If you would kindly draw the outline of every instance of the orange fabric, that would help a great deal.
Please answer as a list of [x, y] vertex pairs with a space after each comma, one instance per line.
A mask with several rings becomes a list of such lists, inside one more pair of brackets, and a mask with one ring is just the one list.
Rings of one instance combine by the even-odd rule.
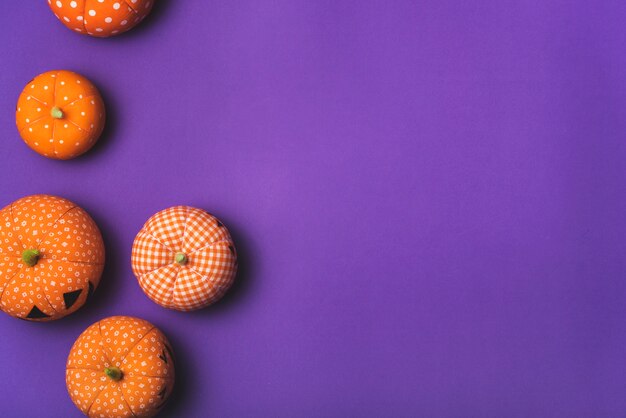
[[[16, 124], [22, 138], [30, 148], [47, 157], [57, 159], [71, 159], [84, 153], [94, 145], [101, 134], [105, 123], [105, 107], [97, 88], [85, 77], [69, 71], [50, 71], [36, 77], [25, 87], [18, 100], [16, 111]], [[51, 113], [56, 106], [64, 115], [60, 118], [54, 118]]]
[[[69, 395], [76, 406], [88, 417], [152, 417], [156, 414], [172, 392], [175, 379], [173, 352], [168, 340], [156, 327], [144, 320], [125, 316], [117, 316], [104, 319], [92, 325], [81, 334], [74, 344], [69, 355], [66, 368], [66, 382]], [[104, 368], [117, 367], [122, 371], [122, 378], [118, 381], [113, 380], [104, 373]]]
[[[0, 309], [12, 316], [28, 320], [43, 321], [59, 319], [79, 309], [86, 301], [89, 295], [98, 286], [104, 263], [105, 251], [101, 235], [95, 223], [85, 211], [68, 200], [48, 195], [33, 195], [18, 200], [0, 210]], [[37, 249], [41, 254], [37, 263], [31, 267], [22, 260], [23, 251]]]
[[[219, 300], [233, 283], [237, 269], [237, 257], [233, 241], [226, 227], [216, 218], [201, 209], [185, 206], [177, 206], [162, 211], [154, 215], [149, 219], [135, 238], [132, 251], [132, 265], [133, 271], [146, 295], [156, 303], [164, 307], [184, 311], [199, 309], [207, 306]], [[182, 265], [174, 260], [179, 252], [186, 256], [187, 262]]]
[[48, 4], [58, 19], [67, 27], [79, 33], [99, 37], [110, 37], [127, 31], [142, 21], [151, 11], [154, 1], [150, 0], [48, 0]]

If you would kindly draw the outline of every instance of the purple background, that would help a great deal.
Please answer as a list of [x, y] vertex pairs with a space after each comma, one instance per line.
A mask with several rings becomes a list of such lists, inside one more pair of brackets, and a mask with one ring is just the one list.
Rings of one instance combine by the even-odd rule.
[[[93, 301], [79, 312], [57, 323], [31, 324], [0, 315], [1, 416], [80, 417], [65, 391], [64, 364], [73, 341], [88, 325], [105, 316], [127, 313], [156, 323], [170, 337], [178, 357], [178, 386], [164, 417], [388, 417], [617, 417], [626, 415], [626, 219], [626, 5], [625, 1], [505, 0], [356, 1], [326, 0], [182, 1], [160, 0], [148, 21], [126, 36], [105, 40], [80, 36], [65, 29], [42, 1], [0, 1], [0, 57], [1, 205], [32, 193], [56, 194], [73, 200], [93, 214], [107, 242], [107, 269]], [[177, 203], [199, 206], [220, 217], [233, 233], [243, 263], [236, 287], [221, 303], [188, 315], [162, 309], [145, 297], [132, 274], [129, 260], [133, 238], [149, 215]], [[22, 143], [14, 125], [14, 107], [20, 91], [33, 76], [50, 69], [73, 69], [94, 80], [104, 95], [109, 115], [107, 131], [93, 152], [72, 162], [56, 162], [38, 156]]]

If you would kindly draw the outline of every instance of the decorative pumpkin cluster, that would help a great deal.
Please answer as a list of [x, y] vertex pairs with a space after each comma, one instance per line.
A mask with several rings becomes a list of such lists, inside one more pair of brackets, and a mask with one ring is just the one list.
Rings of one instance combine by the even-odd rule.
[[[99, 229], [87, 212], [67, 199], [48, 195], [34, 195], [21, 198], [0, 210], [0, 309], [11, 316], [30, 321], [52, 321], [73, 313], [85, 304], [99, 284], [105, 261], [105, 246]], [[175, 377], [173, 351], [167, 339], [155, 326], [141, 319], [118, 316], [96, 322], [81, 334], [70, 351], [66, 367], [66, 384], [71, 399], [84, 414], [91, 417], [151, 417], [158, 413], [172, 391]], [[132, 270], [145, 294], [156, 303], [170, 309], [186, 311], [204, 308], [218, 301], [233, 283], [237, 269], [237, 254], [231, 236], [223, 223], [203, 210], [187, 206], [175, 206], [154, 214], [143, 226], [135, 238], [132, 249]], [[16, 123], [20, 136], [29, 147], [41, 155], [52, 159], [65, 160], [80, 156], [93, 147], [104, 130], [106, 118], [105, 105], [97, 88], [85, 77], [70, 71], [59, 70], [43, 73], [27, 83], [19, 97], [16, 109]], [[73, 31], [97, 37], [107, 37], [120, 34], [134, 27], [148, 15], [153, 5], [153, 0], [48, 0], [49, 6], [60, 21]]]

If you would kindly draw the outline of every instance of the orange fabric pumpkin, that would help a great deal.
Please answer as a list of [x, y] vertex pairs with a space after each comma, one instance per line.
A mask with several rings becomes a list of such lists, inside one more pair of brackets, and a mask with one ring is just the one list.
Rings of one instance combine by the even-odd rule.
[[101, 235], [95, 223], [85, 211], [68, 200], [48, 195], [33, 195], [18, 200], [0, 210], [0, 309], [14, 317], [36, 321], [47, 321], [61, 318], [79, 309], [98, 285], [103, 268], [105, 251]]
[[28, 83], [19, 97], [16, 110], [16, 124], [21, 137], [29, 147], [44, 156], [55, 159], [71, 159], [84, 153], [94, 145], [101, 134], [105, 123], [105, 107], [97, 88], [85, 77], [69, 71], [49, 71], [38, 76]]
[[152, 417], [158, 412], [172, 392], [175, 376], [173, 353], [167, 338], [155, 327], [145, 320], [124, 316], [114, 316], [102, 320], [88, 327], [78, 338], [71, 349], [66, 366], [66, 383], [69, 395], [76, 406], [87, 416], [108, 418], [119, 417]]
[[145, 224], [134, 240], [132, 252], [132, 269], [147, 296], [161, 306], [177, 310], [186, 311], [203, 308], [219, 300], [233, 283], [237, 268], [237, 260], [236, 251], [231, 237], [225, 226], [216, 218], [201, 209], [185, 206], [177, 206], [162, 211], [152, 216]]
[[48, 4], [58, 19], [67, 27], [79, 33], [99, 37], [108, 37], [120, 34], [129, 30], [142, 21], [150, 12], [155, 0], [48, 0]]

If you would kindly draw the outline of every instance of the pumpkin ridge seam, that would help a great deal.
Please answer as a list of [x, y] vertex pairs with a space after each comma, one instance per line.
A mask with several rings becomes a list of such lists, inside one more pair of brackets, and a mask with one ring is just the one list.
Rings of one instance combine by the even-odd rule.
[[[98, 328], [100, 337], [100, 341], [103, 351], [106, 360], [110, 365], [114, 363], [112, 361], [109, 357], [106, 349], [105, 348], [105, 342], [102, 335], [101, 326], [101, 321], [99, 321], [98, 324]], [[107, 344], [106, 348], [110, 349]]]
[[175, 253], [175, 251], [165, 244], [159, 239], [151, 233], [149, 232], [143, 232], [147, 235], [151, 237], [164, 247], [169, 251], [173, 253]]
[[154, 330], [157, 328], [155, 326], [151, 326], [153, 327], [151, 328], [131, 347], [127, 353], [120, 361], [120, 368], [128, 356], [136, 346]]
[[50, 307], [54, 312], [55, 314], [59, 314], [59, 313], [54, 307], [50, 301], [45, 291], [45, 290], [42, 292], [46, 301], [50, 306]]
[[20, 273], [23, 269], [25, 267], [21, 266], [17, 271], [11, 278], [7, 280], [6, 284], [3, 288], [1, 293], [0, 294], [0, 303], [1, 303], [3, 295], [5, 291], [13, 281], [19, 272]]
[[50, 107], [50, 105], [46, 102], [40, 99], [33, 95], [30, 95], [31, 99], [32, 99], [48, 107]]
[[54, 141], [54, 135], [57, 121], [55, 118], [52, 122], [52, 126], [51, 137], [53, 145], [53, 155], [57, 154], [56, 153], [56, 144]]
[[[54, 229], [54, 228], [60, 219], [61, 219], [68, 213], [77, 207], [78, 206], [72, 206], [71, 208], [67, 210], [63, 213], [55, 220], [50, 229]], [[51, 234], [51, 232], [47, 231], [43, 234], [42, 233], [42, 238], [37, 242], [36, 246], [39, 247], [42, 242], [47, 236]]]
[[108, 382], [98, 393], [94, 398], [89, 406], [87, 410], [86, 416], [89, 416], [89, 413], [92, 407], [95, 402], [99, 397], [112, 383], [113, 382]]
[[[57, 85], [59, 76], [59, 72], [58, 70], [55, 74], [54, 81], [52, 96], [54, 101], [53, 105], [56, 106], [57, 102], [56, 95]], [[57, 123], [58, 119], [54, 119], [52, 123], [52, 128], [51, 137], [53, 144], [53, 155], [56, 155], [56, 141], [54, 141], [54, 135], [56, 128]]]
[[65, 109], [68, 106], [72, 105], [77, 102], [86, 99], [93, 98], [99, 96], [96, 94], [90, 94], [92, 95], [84, 96], [81, 98], [76, 99], [64, 105]]
[[21, 249], [23, 251], [25, 247], [23, 243], [19, 237], [19, 235], [16, 230], [15, 227], [14, 217], [13, 212], [13, 203], [11, 203], [10, 206], [9, 210], [11, 219], [10, 218], [12, 230], [15, 235], [18, 242], [22, 248]]
[[83, 9], [81, 15], [82, 16], [81, 23], [84, 31], [88, 33], [86, 28], [85, 19], [85, 15], [87, 3], [87, 0], [85, 0], [83, 4]]
[[157, 379], [162, 379], [166, 381], [175, 379], [171, 376], [162, 376], [142, 375], [134, 375], [132, 376], [128, 376], [128, 379], [144, 378]]
[[78, 128], [78, 130], [82, 132], [89, 133], [89, 131], [85, 130], [73, 121], [68, 118], [65, 120], [73, 125]]
[[136, 10], [134, 8], [127, 0], [121, 0], [136, 14], [140, 13]]
[[185, 252], [186, 234], [188, 222], [190, 215], [190, 211], [189, 207], [185, 206], [186, 211], [186, 215], [184, 221], [184, 225], [182, 237], [182, 242], [181, 247], [183, 252]]
[[[220, 295], [220, 298], [229, 290], [233, 283], [234, 276], [232, 273], [228, 285], [222, 285], [215, 282], [213, 280], [215, 277], [215, 272], [213, 275], [209, 276], [202, 276], [201, 273], [197, 272], [195, 269], [191, 268], [191, 270], [202, 277], [207, 279], [212, 285], [218, 288], [217, 292], [216, 293]], [[236, 274], [236, 269], [235, 272]], [[210, 305], [205, 305], [208, 306]]]
[[207, 281], [220, 288], [224, 288], [225, 286], [212, 282], [215, 276], [215, 275], [214, 271], [213, 274], [209, 275], [203, 275], [203, 274], [192, 267], [189, 267], [191, 271], [198, 275], [199, 276], [203, 279], [206, 279]]
[[39, 122], [47, 117], [46, 115], [42, 115], [42, 116], [30, 122], [22, 127], [23, 128], [18, 131], [21, 134], [25, 129], [33, 126], [38, 122]]
[[66, 367], [66, 370], [76, 370], [100, 372], [103, 371], [100, 369], [89, 368], [83, 367]]
[[47, 257], [47, 259], [52, 261], [59, 262], [63, 262], [79, 264], [85, 265], [98, 266], [102, 266], [106, 263], [85, 262], [84, 261], [66, 260], [62, 260], [51, 256], [52, 257]]
[[123, 401], [126, 405], [134, 418], [137, 418], [137, 416], [133, 410], [130, 406], [125, 398], [124, 391], [124, 386], [122, 385], [120, 385], [120, 391], [121, 397]]
[[144, 276], [148, 274], [150, 274], [160, 269], [171, 266], [171, 265], [175, 263], [170, 263], [163, 265], [153, 269], [145, 273], [143, 273], [138, 276], [140, 279]]
[[218, 244], [225, 243], [232, 245], [235, 244], [231, 241], [227, 240], [221, 240], [212, 243], [200, 248], [194, 250], [187, 255], [190, 255], [195, 254], [195, 253], [212, 247]]
[[180, 273], [182, 270], [182, 268], [180, 268], [177, 272], [176, 276], [172, 285], [172, 290], [169, 302], [168, 303], [168, 307], [171, 307], [173, 303], [174, 295], [176, 289], [176, 285], [180, 275]]

